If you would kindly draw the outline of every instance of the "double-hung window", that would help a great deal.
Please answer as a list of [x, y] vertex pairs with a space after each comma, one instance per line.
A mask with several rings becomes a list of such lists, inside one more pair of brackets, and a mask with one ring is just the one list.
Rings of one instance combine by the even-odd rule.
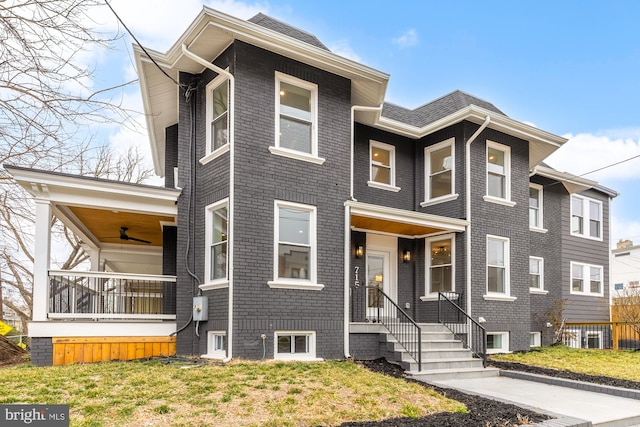
[[369, 154], [370, 178], [367, 184], [372, 187], [393, 191], [398, 191], [401, 189], [396, 186], [395, 146], [371, 140]]
[[427, 264], [428, 268], [427, 287], [427, 295], [442, 292], [452, 292], [455, 290], [454, 279], [454, 240], [452, 236], [445, 236], [427, 241]]
[[206, 155], [200, 162], [205, 163], [228, 151], [229, 149], [230, 131], [230, 104], [229, 100], [230, 88], [229, 80], [223, 76], [219, 76], [210, 82], [206, 87], [206, 121], [207, 125], [206, 130]]
[[486, 292], [485, 299], [514, 300], [515, 298], [510, 296], [510, 242], [508, 238], [496, 236], [487, 235], [486, 264]]
[[213, 204], [206, 208], [207, 252], [205, 263], [207, 283], [212, 284], [227, 284], [228, 278], [228, 200], [224, 200]]
[[454, 180], [455, 178], [454, 137], [447, 140], [425, 148], [425, 198], [426, 202], [422, 205], [454, 199], [456, 197]]
[[543, 189], [542, 185], [530, 183], [529, 186], [529, 225], [530, 229], [537, 230], [543, 230]]
[[603, 205], [601, 201], [575, 195], [571, 195], [571, 234], [577, 236], [599, 240], [602, 240], [602, 215]]
[[510, 147], [487, 140], [486, 161], [486, 193], [485, 200], [512, 206], [515, 204], [511, 201], [511, 182], [511, 167], [510, 169], [511, 158]]
[[277, 288], [322, 289], [324, 285], [318, 285], [316, 281], [316, 207], [302, 204], [280, 201], [275, 201], [274, 246], [274, 279], [269, 282], [269, 286]]
[[544, 291], [544, 262], [543, 258], [530, 256], [529, 259], [529, 269], [530, 285], [530, 289], [533, 293], [537, 291]]
[[603, 267], [601, 266], [572, 262], [570, 263], [571, 273], [571, 294], [578, 294], [596, 296], [603, 296]]
[[318, 92], [317, 85], [291, 76], [276, 72], [276, 113], [275, 146], [270, 148], [271, 153], [320, 164], [325, 160], [318, 157], [317, 117]]

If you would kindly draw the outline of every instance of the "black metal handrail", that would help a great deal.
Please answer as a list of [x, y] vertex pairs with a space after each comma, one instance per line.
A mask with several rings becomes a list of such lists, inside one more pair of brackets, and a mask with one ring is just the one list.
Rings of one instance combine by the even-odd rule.
[[363, 292], [366, 299], [365, 306], [373, 315], [366, 316], [366, 321], [376, 322], [383, 325], [406, 351], [419, 365], [419, 371], [422, 371], [422, 331], [420, 326], [385, 293], [380, 289], [374, 286], [365, 286], [361, 287], [356, 287], [356, 295]]
[[463, 342], [464, 347], [472, 351], [478, 358], [482, 359], [484, 368], [487, 362], [486, 339], [486, 332], [485, 328], [472, 318], [457, 304], [450, 299], [445, 293], [439, 292], [438, 303], [438, 322], [442, 324], [446, 327], [454, 334], [455, 338]]

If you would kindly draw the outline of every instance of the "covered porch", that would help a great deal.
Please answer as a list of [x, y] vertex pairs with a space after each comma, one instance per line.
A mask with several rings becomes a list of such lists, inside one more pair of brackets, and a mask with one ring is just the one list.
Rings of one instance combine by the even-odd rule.
[[[34, 199], [36, 212], [32, 319], [29, 325], [29, 336], [35, 349], [51, 348], [40, 362], [37, 354], [31, 356], [36, 364], [60, 364], [143, 357], [175, 354], [176, 302], [175, 250], [178, 190], [16, 167], [5, 166], [15, 179]], [[52, 226], [55, 217], [80, 240], [82, 248], [88, 255], [88, 261], [73, 270], [62, 270], [51, 262], [65, 251]]]

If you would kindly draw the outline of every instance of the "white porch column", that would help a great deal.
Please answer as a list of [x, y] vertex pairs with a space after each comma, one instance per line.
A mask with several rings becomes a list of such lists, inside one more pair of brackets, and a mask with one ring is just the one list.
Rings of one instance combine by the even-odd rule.
[[51, 235], [52, 205], [50, 201], [35, 198], [36, 210], [35, 237], [33, 289], [33, 300], [32, 321], [46, 321], [48, 308], [48, 291], [49, 287], [48, 280], [48, 272], [50, 265]]

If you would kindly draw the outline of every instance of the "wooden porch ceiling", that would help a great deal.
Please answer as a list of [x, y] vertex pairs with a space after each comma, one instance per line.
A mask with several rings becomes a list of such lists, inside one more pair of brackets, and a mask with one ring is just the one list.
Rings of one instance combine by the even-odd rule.
[[[103, 243], [111, 243], [132, 245], [155, 246], [162, 246], [162, 226], [161, 222], [174, 223], [175, 219], [171, 216], [153, 215], [128, 212], [121, 212], [114, 210], [96, 209], [70, 206], [69, 208], [73, 213], [93, 235], [97, 239]], [[120, 227], [128, 227], [127, 236], [152, 241], [148, 244], [131, 240], [124, 240], [120, 239]]]
[[356, 229], [376, 231], [405, 236], [423, 236], [443, 231], [439, 228], [417, 225], [404, 222], [400, 222], [356, 215], [351, 215], [351, 226]]

